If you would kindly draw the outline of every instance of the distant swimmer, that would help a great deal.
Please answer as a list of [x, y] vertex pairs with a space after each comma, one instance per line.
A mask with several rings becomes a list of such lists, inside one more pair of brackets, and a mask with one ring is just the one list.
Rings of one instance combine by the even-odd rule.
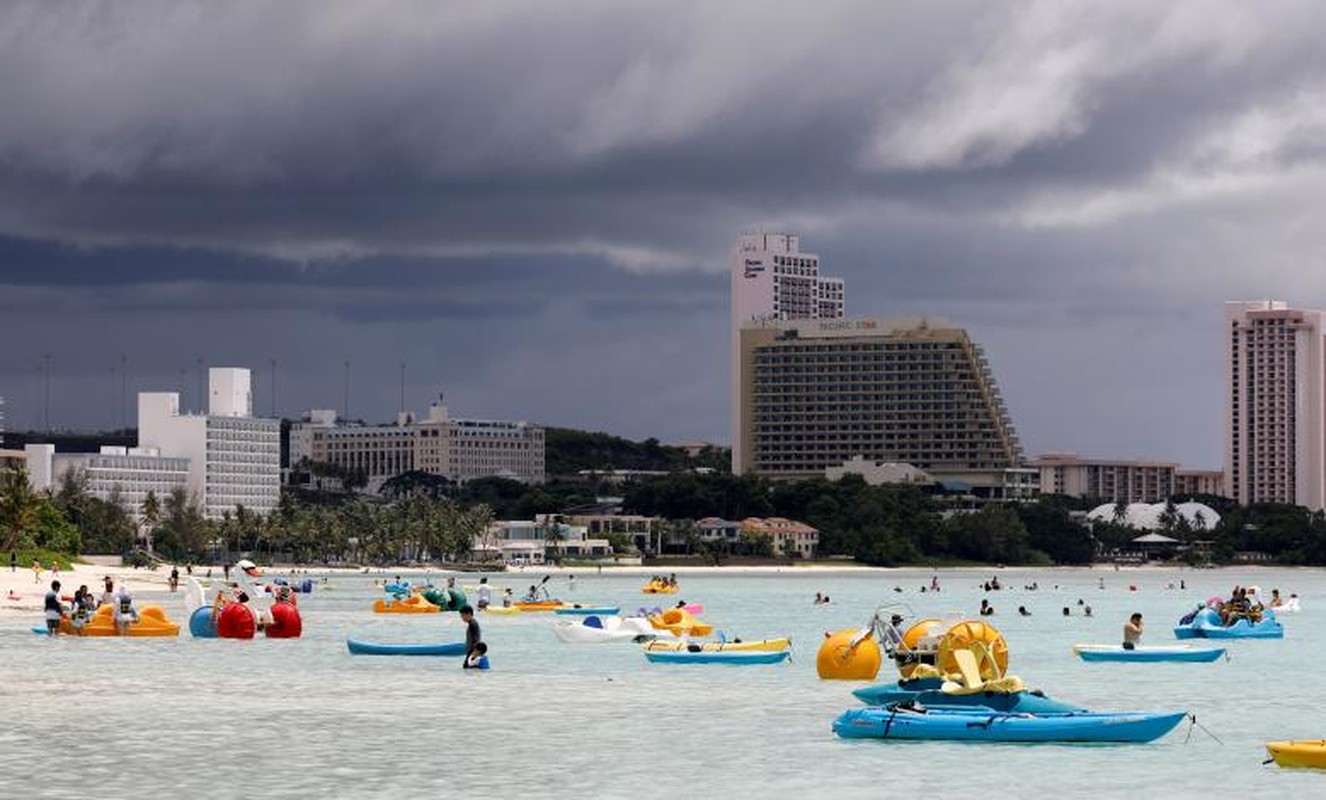
[[1024, 606], [1019, 606], [1018, 611], [1019, 615], [1024, 616], [1031, 616], [1031, 612]]
[[979, 614], [982, 616], [991, 616], [995, 614], [995, 610], [989, 603], [988, 599], [982, 599]]
[[1092, 610], [1091, 606], [1087, 605], [1084, 610], [1084, 614], [1087, 618], [1092, 616]]

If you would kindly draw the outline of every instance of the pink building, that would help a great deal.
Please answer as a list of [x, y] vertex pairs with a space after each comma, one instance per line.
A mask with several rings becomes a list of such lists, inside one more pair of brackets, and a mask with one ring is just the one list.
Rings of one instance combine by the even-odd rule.
[[1290, 308], [1284, 300], [1226, 302], [1226, 475], [1228, 496], [1243, 504], [1262, 502], [1290, 503], [1318, 510], [1326, 506], [1326, 368], [1323, 345], [1323, 324], [1326, 311]]

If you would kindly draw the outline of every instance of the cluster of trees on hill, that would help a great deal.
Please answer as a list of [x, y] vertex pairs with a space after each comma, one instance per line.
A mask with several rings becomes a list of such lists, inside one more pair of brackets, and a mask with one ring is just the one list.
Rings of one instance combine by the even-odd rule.
[[603, 433], [551, 427], [545, 429], [546, 472], [550, 476], [572, 476], [583, 470], [621, 470], [674, 471], [697, 468], [725, 471], [730, 470], [730, 452], [727, 448], [707, 447], [692, 459], [683, 448], [661, 444], [654, 437], [638, 442]]

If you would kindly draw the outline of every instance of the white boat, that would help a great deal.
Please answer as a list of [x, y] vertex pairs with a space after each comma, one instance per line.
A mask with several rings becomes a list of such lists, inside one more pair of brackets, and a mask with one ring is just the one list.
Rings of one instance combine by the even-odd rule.
[[654, 628], [645, 617], [596, 616], [592, 615], [576, 620], [555, 622], [554, 632], [561, 641], [569, 643], [589, 643], [633, 641], [642, 639], [675, 638], [673, 634]]

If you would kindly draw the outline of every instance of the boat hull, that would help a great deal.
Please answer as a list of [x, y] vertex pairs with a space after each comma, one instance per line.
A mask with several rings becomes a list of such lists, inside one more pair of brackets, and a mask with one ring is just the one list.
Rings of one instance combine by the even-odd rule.
[[699, 647], [699, 652], [730, 652], [753, 651], [775, 652], [786, 650], [791, 646], [790, 638], [780, 638], [739, 642], [714, 642], [694, 643], [683, 641], [656, 641], [645, 645], [645, 649], [651, 652], [675, 652], [690, 651], [694, 647]]
[[1187, 646], [1164, 647], [1138, 647], [1130, 651], [1116, 645], [1076, 645], [1073, 650], [1080, 659], [1086, 662], [1139, 662], [1144, 663], [1167, 662], [1213, 662], [1225, 655], [1226, 649], [1222, 647], [1212, 648], [1199, 648]]
[[968, 694], [947, 694], [939, 690], [941, 682], [937, 679], [911, 681], [912, 688], [905, 688], [899, 683], [881, 683], [855, 690], [852, 694], [868, 705], [879, 706], [908, 702], [918, 702], [926, 706], [938, 706], [943, 705], [987, 708], [995, 711], [1040, 714], [1081, 712], [1085, 709], [1044, 695], [1036, 691], [1006, 692], [979, 692]]
[[1177, 639], [1205, 638], [1214, 639], [1278, 639], [1283, 638], [1284, 632], [1283, 626], [1276, 620], [1274, 613], [1268, 610], [1264, 612], [1263, 619], [1254, 624], [1245, 619], [1241, 619], [1232, 625], [1226, 626], [1221, 623], [1219, 614], [1215, 610], [1208, 608], [1200, 611], [1190, 623], [1178, 625], [1173, 629]]
[[347, 638], [346, 643], [350, 653], [358, 655], [432, 656], [465, 656], [465, 646], [463, 642], [429, 643], [383, 643]]
[[563, 607], [554, 609], [554, 613], [558, 615], [615, 615], [620, 613], [620, 607], [610, 607], [606, 606], [592, 607], [583, 606], [581, 607]]
[[1320, 740], [1311, 741], [1303, 740], [1296, 741], [1279, 741], [1267, 742], [1266, 747], [1268, 753], [1275, 762], [1281, 767], [1326, 769], [1326, 741]]
[[790, 650], [785, 650], [776, 652], [764, 651], [712, 651], [708, 652], [668, 651], [655, 652], [646, 650], [644, 655], [652, 663], [681, 664], [712, 664], [745, 665], [775, 664], [786, 660], [790, 655]]
[[873, 707], [847, 710], [833, 722], [835, 734], [843, 738], [1018, 742], [1085, 742], [1136, 743], [1153, 741], [1169, 732], [1185, 718], [1186, 712], [1148, 713], [1086, 713], [1051, 715], [1028, 715], [953, 709], [931, 709], [921, 712], [884, 707]]

